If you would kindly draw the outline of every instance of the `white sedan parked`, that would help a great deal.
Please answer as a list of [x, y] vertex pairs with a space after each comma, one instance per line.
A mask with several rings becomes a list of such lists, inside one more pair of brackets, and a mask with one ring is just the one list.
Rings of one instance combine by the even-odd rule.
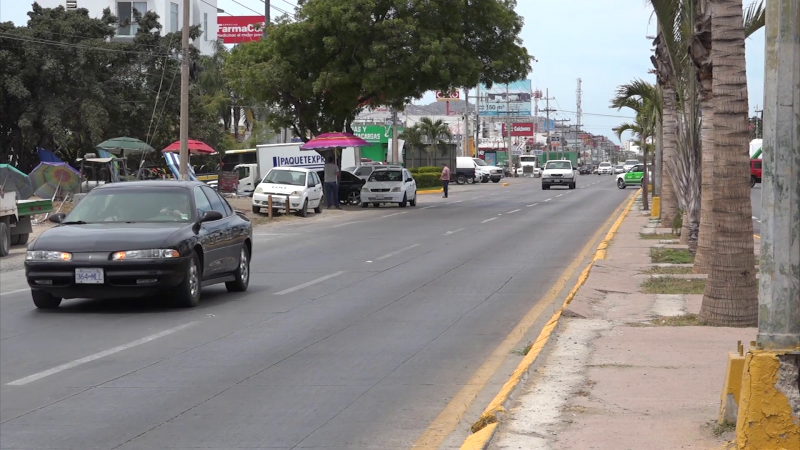
[[362, 188], [361, 195], [361, 204], [363, 208], [367, 208], [371, 202], [376, 207], [386, 203], [397, 203], [401, 208], [407, 205], [416, 206], [417, 198], [416, 182], [409, 171], [400, 166], [388, 166], [384, 167], [376, 167]]
[[316, 214], [322, 213], [323, 190], [321, 181], [313, 169], [289, 167], [277, 167], [270, 170], [254, 191], [252, 203], [252, 211], [257, 214], [263, 208], [268, 207], [270, 197], [272, 197], [273, 210], [286, 210], [286, 199], [289, 198], [289, 210], [285, 213], [295, 212], [302, 217], [306, 217], [309, 208], [313, 208]]

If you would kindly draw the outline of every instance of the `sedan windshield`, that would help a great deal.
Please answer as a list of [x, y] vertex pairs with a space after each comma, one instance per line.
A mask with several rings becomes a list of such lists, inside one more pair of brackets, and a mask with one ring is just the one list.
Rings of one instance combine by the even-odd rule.
[[374, 171], [370, 177], [368, 181], [381, 182], [403, 182], [402, 172], [398, 170], [380, 170], [378, 171]]
[[190, 198], [188, 190], [181, 188], [140, 188], [135, 190], [123, 188], [93, 190], [81, 201], [72, 210], [62, 223], [133, 222], [189, 222], [193, 217]]
[[305, 186], [306, 182], [306, 174], [305, 172], [289, 170], [279, 170], [273, 169], [266, 175], [262, 181], [262, 183], [267, 183], [302, 186]]
[[488, 165], [484, 160], [477, 158], [473, 158], [473, 161], [479, 166], [486, 166]]
[[572, 165], [568, 162], [548, 162], [546, 166], [546, 170], [570, 170]]

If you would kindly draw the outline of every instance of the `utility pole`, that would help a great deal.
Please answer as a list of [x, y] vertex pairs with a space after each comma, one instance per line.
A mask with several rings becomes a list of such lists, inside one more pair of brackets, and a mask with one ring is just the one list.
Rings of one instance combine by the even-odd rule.
[[468, 156], [469, 152], [469, 135], [470, 137], [469, 128], [469, 115], [470, 117], [469, 108], [469, 89], [465, 89], [465, 104], [464, 121], [463, 144], [462, 156]]
[[182, 46], [181, 77], [181, 94], [180, 117], [180, 154], [179, 171], [180, 179], [185, 181], [189, 179], [188, 172], [189, 153], [188, 148], [189, 81], [189, 54], [190, 4], [190, 0], [183, 0]]
[[263, 38], [266, 39], [268, 34], [268, 28], [271, 22], [271, 9], [270, 0], [264, 0], [265, 6], [265, 19], [263, 33]]
[[577, 105], [576, 114], [577, 119], [576, 122], [576, 159], [579, 164], [581, 160], [580, 149], [580, 143], [579, 134], [582, 123], [582, 79], [578, 77], [577, 81], [576, 100], [576, 107]]
[[757, 104], [755, 111], [758, 115], [757, 120], [755, 126], [755, 139], [763, 139], [763, 109], [759, 110]]
[[475, 138], [474, 142], [476, 147], [476, 154], [474, 155], [470, 153], [470, 157], [478, 157], [477, 152], [479, 148], [480, 130], [480, 104], [481, 100], [480, 95], [480, 83], [476, 87], [476, 106], [475, 127], [474, 125], [475, 133]]
[[506, 133], [508, 141], [507, 146], [507, 163], [510, 175], [512, 176], [516, 175], [512, 171], [512, 152], [511, 148], [512, 142], [512, 132], [510, 103], [509, 92], [509, 84], [506, 84]]
[[393, 164], [399, 164], [399, 151], [398, 147], [399, 143], [398, 132], [398, 126], [397, 124], [398, 120], [398, 116], [397, 111], [394, 107], [392, 110], [392, 160]]
[[552, 146], [550, 130], [549, 124], [550, 122], [549, 117], [549, 113], [557, 110], [551, 110], [549, 106], [549, 100], [554, 99], [549, 97], [549, 89], [547, 87], [545, 96], [546, 104], [546, 110], [545, 108], [546, 115], [546, 119], [545, 126], [547, 134], [547, 145], [548, 147], [547, 152], [547, 156], [546, 161], [551, 159]]

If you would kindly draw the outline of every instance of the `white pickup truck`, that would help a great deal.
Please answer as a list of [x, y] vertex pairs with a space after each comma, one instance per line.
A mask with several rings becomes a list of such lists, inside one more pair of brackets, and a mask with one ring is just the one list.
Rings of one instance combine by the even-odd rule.
[[8, 256], [11, 245], [23, 245], [27, 243], [29, 235], [32, 231], [31, 215], [40, 214], [47, 213], [52, 211], [52, 201], [48, 199], [44, 200], [37, 199], [21, 200], [17, 200], [16, 192], [4, 192], [0, 191], [0, 257]]

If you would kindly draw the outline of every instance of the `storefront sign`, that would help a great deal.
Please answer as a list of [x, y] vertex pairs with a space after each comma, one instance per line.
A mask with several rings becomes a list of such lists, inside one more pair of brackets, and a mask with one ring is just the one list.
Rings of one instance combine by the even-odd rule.
[[232, 171], [220, 171], [218, 174], [218, 190], [221, 192], [228, 192], [226, 193], [235, 192], [238, 190], [238, 172]]
[[263, 34], [264, 16], [223, 16], [221, 15], [217, 17], [218, 28], [217, 37], [222, 40], [224, 44], [235, 44], [260, 40]]
[[[525, 122], [523, 123], [513, 123], [512, 125], [511, 136], [534, 136], [534, 124], [531, 122]], [[507, 131], [505, 122], [503, 123], [502, 130], [503, 136], [507, 136]]]

